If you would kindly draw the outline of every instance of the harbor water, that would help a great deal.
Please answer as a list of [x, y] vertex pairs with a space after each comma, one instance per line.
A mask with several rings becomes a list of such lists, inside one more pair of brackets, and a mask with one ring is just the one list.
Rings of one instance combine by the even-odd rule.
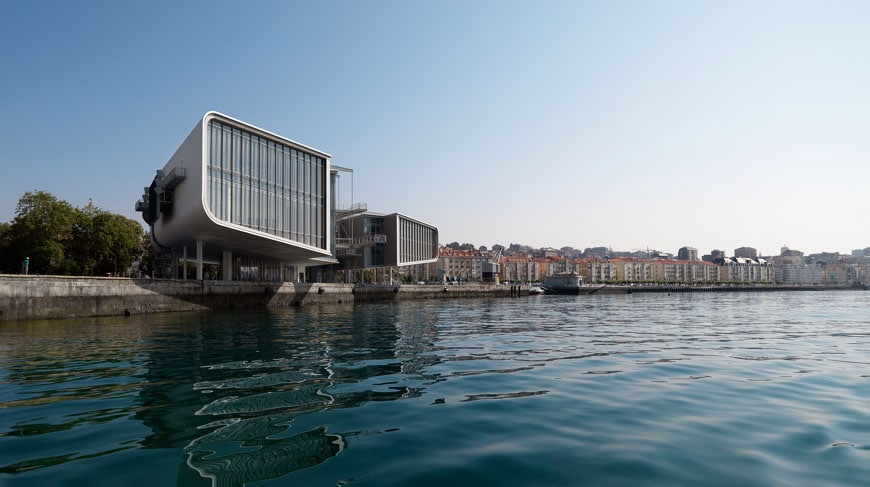
[[798, 291], [570, 296], [406, 301], [207, 313], [183, 313], [80, 320], [0, 323], [0, 485], [285, 485], [366, 486], [487, 485], [856, 486], [870, 483], [870, 291]]

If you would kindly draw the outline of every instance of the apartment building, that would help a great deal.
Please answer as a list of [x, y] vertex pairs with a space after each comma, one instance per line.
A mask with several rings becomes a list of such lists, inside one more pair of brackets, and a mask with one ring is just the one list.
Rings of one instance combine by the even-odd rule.
[[845, 287], [851, 285], [849, 266], [843, 263], [837, 263], [829, 262], [821, 264], [822, 281], [825, 285], [830, 286]]
[[754, 259], [758, 257], [757, 249], [750, 247], [741, 247], [734, 250], [734, 256], [740, 258]]
[[677, 260], [688, 261], [694, 261], [699, 260], [699, 255], [697, 249], [693, 247], [683, 247], [678, 250]]
[[447, 247], [441, 247], [439, 253], [438, 264], [437, 262], [438, 274], [443, 275], [443, 280], [459, 282], [468, 282], [472, 281], [477, 282], [483, 280], [483, 273], [485, 265], [492, 258], [490, 251], [468, 250], [457, 250]]
[[549, 257], [539, 261], [540, 269], [542, 276], [549, 276], [561, 273], [570, 273], [572, 272], [581, 275], [587, 272], [585, 260], [574, 259], [570, 259], [562, 257]]
[[589, 259], [587, 262], [587, 280], [592, 283], [604, 281], [618, 280], [617, 265], [609, 260], [595, 259]]
[[770, 283], [774, 282], [774, 276], [773, 267], [768, 261], [758, 258], [754, 259], [741, 257], [732, 257], [728, 258], [718, 259], [715, 263], [719, 268], [719, 280], [725, 282], [754, 283]]
[[821, 266], [817, 264], [811, 265], [786, 263], [773, 266], [775, 282], [787, 285], [791, 285], [808, 286], [821, 284], [822, 278]]
[[719, 269], [715, 264], [701, 261], [673, 260], [659, 260], [654, 262], [652, 266], [653, 274], [653, 280], [657, 281], [691, 283], [697, 283], [714, 282], [720, 280]]
[[540, 280], [542, 276], [541, 270], [542, 266], [540, 261], [525, 255], [504, 256], [500, 261], [500, 280], [504, 282], [535, 282]]
[[625, 258], [610, 259], [610, 263], [614, 266], [615, 275], [615, 279], [619, 281], [644, 282], [653, 281], [655, 273], [653, 268], [656, 261], [647, 259]]

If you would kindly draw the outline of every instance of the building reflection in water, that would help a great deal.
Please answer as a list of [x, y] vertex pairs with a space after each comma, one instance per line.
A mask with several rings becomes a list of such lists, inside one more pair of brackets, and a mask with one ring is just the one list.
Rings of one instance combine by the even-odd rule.
[[297, 417], [336, 409], [353, 408], [371, 401], [390, 401], [422, 395], [425, 381], [438, 379], [424, 375], [426, 368], [440, 360], [432, 352], [437, 319], [431, 307], [388, 304], [314, 307], [266, 312], [217, 313], [197, 315], [194, 321], [168, 331], [158, 339], [172, 343], [172, 347], [154, 347], [148, 355], [147, 382], [140, 394], [141, 406], [135, 416], [151, 428], [152, 434], [142, 442], [144, 447], [185, 449], [188, 472], [179, 471], [179, 482], [191, 482], [190, 469], [214, 485], [232, 485], [281, 477], [297, 470], [317, 465], [344, 451], [348, 438], [362, 433], [358, 431], [332, 432], [324, 424], [300, 433], [292, 426]]

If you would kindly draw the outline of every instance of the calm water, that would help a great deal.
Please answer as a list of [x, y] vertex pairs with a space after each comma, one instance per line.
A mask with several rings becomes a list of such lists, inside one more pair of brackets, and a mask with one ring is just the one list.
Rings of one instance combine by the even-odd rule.
[[354, 485], [867, 485], [870, 481], [870, 292], [818, 292], [596, 296], [408, 302], [206, 314], [174, 314], [78, 321], [0, 324], [0, 485]]

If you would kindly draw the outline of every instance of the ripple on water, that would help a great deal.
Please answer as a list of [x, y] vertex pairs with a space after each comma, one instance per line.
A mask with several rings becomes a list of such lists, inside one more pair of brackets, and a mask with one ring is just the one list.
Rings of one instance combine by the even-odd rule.
[[146, 479], [157, 484], [213, 482], [217, 484], [464, 485], [854, 485], [857, 479], [870, 478], [870, 431], [866, 318], [870, 293], [711, 293], [660, 295], [545, 297], [537, 299], [428, 301], [179, 316], [93, 327], [0, 327], [0, 415], [0, 481], [93, 483], [93, 472], [120, 485]]

